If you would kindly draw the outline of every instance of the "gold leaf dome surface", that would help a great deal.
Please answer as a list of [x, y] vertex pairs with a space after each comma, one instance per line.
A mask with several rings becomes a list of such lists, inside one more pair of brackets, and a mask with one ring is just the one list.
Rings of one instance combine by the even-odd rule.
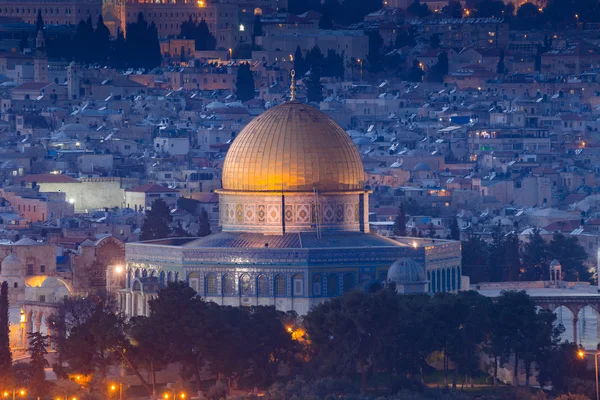
[[233, 142], [224, 161], [223, 172], [223, 189], [235, 191], [262, 191], [309, 192], [315, 189], [326, 192], [364, 190], [364, 171], [359, 152], [349, 136], [339, 125], [326, 115], [313, 107], [296, 101], [290, 101], [269, 109], [251, 121], [238, 135]]

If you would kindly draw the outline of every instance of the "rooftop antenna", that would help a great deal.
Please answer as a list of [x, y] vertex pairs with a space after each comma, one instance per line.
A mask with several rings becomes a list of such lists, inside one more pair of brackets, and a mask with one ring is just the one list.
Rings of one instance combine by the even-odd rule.
[[291, 87], [290, 85], [291, 94], [290, 101], [295, 101], [296, 99], [296, 94], [295, 75], [295, 70], [292, 69], [291, 72]]

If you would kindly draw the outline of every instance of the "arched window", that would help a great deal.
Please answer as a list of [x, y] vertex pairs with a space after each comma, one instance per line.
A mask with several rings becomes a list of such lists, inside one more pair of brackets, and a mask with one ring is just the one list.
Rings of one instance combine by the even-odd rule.
[[173, 280], [173, 274], [170, 270], [167, 275], [167, 280], [168, 282], [172, 282]]
[[249, 275], [245, 274], [240, 278], [240, 294], [243, 296], [250, 296], [252, 295], [251, 280]]
[[209, 273], [211, 274], [206, 275], [205, 279], [206, 281], [206, 294], [209, 295], [217, 295], [218, 293], [217, 282], [217, 278], [215, 274], [213, 273]]
[[313, 276], [312, 289], [313, 295], [317, 296], [321, 296], [322, 294], [322, 278], [320, 274], [316, 274]]
[[448, 291], [452, 290], [451, 289], [451, 272], [449, 268], [445, 270], [446, 278], [446, 286]]
[[431, 292], [432, 290], [431, 275], [430, 271], [427, 271], [428, 288], [428, 292]]
[[437, 281], [436, 288], [436, 292], [440, 292], [441, 290], [441, 285], [440, 270], [436, 270], [438, 271], [435, 271], [436, 277], [436, 283]]
[[148, 270], [144, 269], [142, 271], [142, 277], [145, 278], [147, 277], [147, 271]]
[[293, 295], [296, 296], [303, 296], [304, 294], [304, 289], [303, 278], [302, 274], [295, 274], [293, 278]]
[[176, 272], [174, 274], [174, 281], [177, 282], [179, 281], [179, 274], [180, 273]]
[[330, 296], [334, 296], [338, 294], [339, 284], [339, 277], [335, 274], [330, 274], [327, 278], [327, 295]]
[[275, 279], [275, 296], [280, 297], [284, 297], [286, 294], [286, 281], [284, 276], [282, 275], [278, 275]]
[[461, 268], [459, 267], [457, 267], [457, 289], [460, 290], [461, 288]]
[[266, 275], [260, 275], [258, 278], [258, 296], [261, 297], [267, 297], [269, 296], [269, 292], [268, 279]]
[[140, 273], [139, 269], [136, 269], [134, 272], [134, 276], [135, 278], [139, 278], [140, 277]]
[[161, 271], [159, 275], [159, 286], [161, 287], [165, 287], [166, 284], [165, 279], [165, 272], [163, 271]]
[[351, 273], [345, 273], [343, 277], [343, 292], [345, 293], [350, 291], [354, 289], [354, 275]]
[[188, 275], [188, 286], [194, 290], [194, 291], [199, 292], [199, 277], [197, 272], [192, 272], [192, 273]]
[[18, 288], [18, 284], [16, 281], [14, 284], [14, 288]]
[[235, 295], [235, 282], [232, 274], [225, 274], [223, 277], [223, 295]]

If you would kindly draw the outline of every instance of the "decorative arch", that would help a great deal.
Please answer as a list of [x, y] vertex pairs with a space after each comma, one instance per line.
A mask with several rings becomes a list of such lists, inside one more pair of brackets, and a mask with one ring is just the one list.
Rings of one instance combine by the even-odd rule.
[[239, 291], [241, 296], [252, 296], [252, 288], [251, 279], [249, 274], [244, 274], [240, 277], [239, 282]]
[[142, 268], [142, 278], [146, 278], [148, 275], [148, 270], [144, 268], [143, 270]]
[[262, 274], [258, 276], [257, 281], [257, 291], [258, 297], [269, 297], [269, 287], [268, 278], [266, 275]]
[[300, 297], [304, 296], [304, 279], [303, 274], [300, 273], [296, 274], [292, 277], [292, 295], [295, 297]]
[[222, 291], [223, 295], [235, 295], [235, 282], [233, 274], [229, 273], [227, 273], [223, 275], [222, 282]]
[[159, 272], [159, 286], [162, 288], [166, 287], [166, 275], [164, 270]]
[[193, 272], [188, 275], [187, 282], [189, 284], [187, 285], [198, 293], [200, 289], [199, 280], [200, 282], [199, 275], [197, 272]]
[[167, 276], [167, 281], [169, 282], [173, 282], [173, 275], [172, 271], [168, 271]]
[[280, 274], [275, 277], [275, 279], [274, 284], [275, 282], [274, 292], [276, 297], [285, 297], [287, 293], [286, 281], [285, 276]]
[[354, 278], [354, 274], [350, 273], [345, 273], [343, 276], [342, 282], [343, 290], [344, 293], [351, 291], [355, 288]]
[[134, 271], [134, 278], [139, 278], [140, 276], [140, 271], [137, 267]]
[[208, 295], [217, 295], [218, 293], [217, 277], [215, 273], [208, 273], [205, 277], [205, 293]]
[[322, 284], [323, 284], [322, 279], [323, 281], [321, 274], [315, 274], [314, 276], [313, 274], [312, 287], [312, 294], [315, 296], [321, 296], [323, 287]]
[[330, 296], [335, 296], [339, 294], [339, 276], [336, 274], [332, 273], [327, 276], [327, 295]]

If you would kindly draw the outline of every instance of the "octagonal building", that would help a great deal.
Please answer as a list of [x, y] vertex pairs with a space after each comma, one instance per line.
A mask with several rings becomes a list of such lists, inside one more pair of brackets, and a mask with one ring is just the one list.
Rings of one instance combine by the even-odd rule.
[[294, 310], [304, 315], [313, 305], [351, 290], [375, 290], [385, 283], [388, 268], [398, 259], [409, 258], [423, 265], [427, 276], [429, 292], [454, 291], [461, 289], [460, 242], [406, 238], [391, 239], [369, 232], [368, 211], [368, 192], [365, 188], [363, 165], [358, 150], [347, 133], [328, 116], [308, 105], [295, 101], [289, 101], [268, 110], [250, 122], [238, 135], [228, 151], [223, 168], [222, 189], [218, 190], [221, 232], [202, 238], [176, 238], [126, 244], [126, 289], [119, 291], [120, 306], [129, 315], [144, 315], [148, 313], [147, 300], [169, 281], [184, 280], [206, 300], [232, 306], [271, 305], [282, 311]]

